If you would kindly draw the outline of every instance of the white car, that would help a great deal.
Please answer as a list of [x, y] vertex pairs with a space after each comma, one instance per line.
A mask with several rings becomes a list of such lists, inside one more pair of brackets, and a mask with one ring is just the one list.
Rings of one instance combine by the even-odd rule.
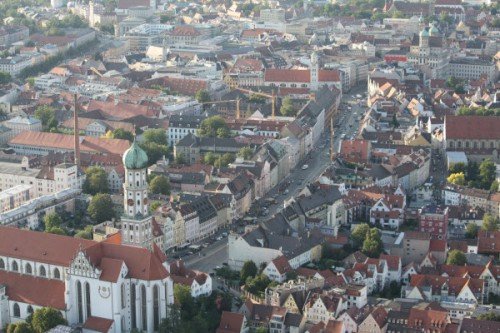
[[304, 164], [301, 169], [304, 170], [308, 169], [309, 166], [306, 164]]

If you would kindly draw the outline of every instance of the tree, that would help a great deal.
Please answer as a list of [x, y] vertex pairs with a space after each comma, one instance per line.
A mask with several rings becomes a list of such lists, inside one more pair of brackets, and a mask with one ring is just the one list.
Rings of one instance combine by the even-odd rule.
[[269, 285], [272, 281], [265, 275], [263, 273], [252, 278], [251, 277], [246, 280], [245, 286], [247, 291], [255, 295], [257, 295], [265, 291], [265, 290]]
[[86, 169], [85, 173], [86, 177], [85, 181], [83, 185], [83, 192], [89, 194], [94, 195], [98, 193], [107, 193], [109, 190], [108, 181], [106, 171], [102, 168], [98, 166], [93, 166]]
[[11, 82], [12, 80], [12, 78], [10, 74], [6, 72], [0, 72], [0, 84], [6, 84]]
[[164, 129], [149, 129], [145, 131], [144, 132], [142, 136], [145, 142], [153, 142], [159, 145], [165, 145], [167, 144], [167, 140], [166, 133]]
[[479, 227], [474, 223], [469, 223], [468, 225], [467, 223], [466, 229], [465, 236], [470, 239], [475, 239], [477, 236], [479, 229]]
[[287, 116], [290, 117], [295, 116], [296, 112], [296, 111], [293, 105], [292, 101], [289, 97], [285, 97], [280, 108], [280, 112], [283, 116]]
[[153, 212], [157, 210], [162, 204], [160, 201], [156, 200], [152, 202], [149, 206], [150, 211]]
[[448, 257], [446, 263], [449, 265], [455, 265], [464, 266], [466, 263], [466, 257], [464, 253], [462, 251], [458, 250], [452, 250], [448, 253]]
[[363, 243], [366, 237], [366, 236], [370, 229], [369, 225], [365, 223], [356, 226], [352, 232], [350, 237], [354, 247], [359, 248]]
[[483, 222], [481, 228], [482, 230], [491, 232], [492, 231], [496, 231], [500, 228], [499, 227], [500, 222], [498, 218], [494, 218], [492, 215], [488, 214], [484, 214], [483, 218]]
[[268, 328], [266, 327], [258, 327], [255, 331], [255, 333], [268, 333]]
[[449, 173], [451, 174], [456, 173], [464, 173], [464, 175], [467, 169], [466, 166], [463, 162], [457, 162], [459, 163], [455, 163], [451, 165], [450, 165], [449, 169]]
[[118, 139], [122, 139], [127, 140], [131, 143], [134, 139], [134, 134], [129, 131], [125, 130], [121, 128], [118, 128], [112, 131], [112, 138]]
[[43, 220], [44, 222], [45, 227], [45, 231], [49, 232], [48, 231], [53, 228], [58, 228], [61, 226], [62, 222], [62, 220], [60, 216], [55, 212], [52, 212], [45, 215]]
[[178, 164], [186, 164], [186, 160], [184, 154], [182, 153], [176, 153], [175, 158], [175, 163]]
[[74, 236], [76, 238], [86, 239], [91, 240], [93, 239], [93, 233], [92, 226], [87, 226], [82, 230], [78, 231]]
[[149, 184], [149, 191], [152, 193], [157, 194], [161, 194], [166, 195], [170, 194], [170, 186], [169, 179], [166, 177], [162, 175], [157, 175], [157, 176], [153, 178]]
[[109, 194], [99, 193], [94, 195], [91, 200], [87, 209], [89, 215], [96, 223], [100, 223], [106, 221], [108, 221], [116, 217], [116, 215], [111, 197]]
[[493, 192], [498, 192], [500, 185], [498, 181], [496, 180], [494, 181], [493, 181], [490, 187], [490, 191]]
[[497, 321], [500, 321], [500, 315], [496, 314], [493, 312], [488, 312], [482, 314], [477, 317], [478, 320]]
[[[198, 135], [202, 137], [225, 137], [229, 136], [229, 130], [225, 121], [222, 117], [218, 116], [214, 116], [207, 118], [202, 121], [198, 130]], [[220, 132], [219, 129], [224, 129]], [[221, 134], [225, 135], [227, 136], [221, 136]]]
[[463, 172], [459, 172], [461, 173], [454, 173], [450, 175], [447, 179], [448, 183], [454, 184], [457, 185], [465, 185], [465, 176]]
[[148, 157], [148, 164], [151, 165], [155, 163], [159, 160], [161, 159], [168, 154], [168, 150], [169, 150], [168, 146], [163, 144], [159, 144], [155, 142], [143, 142], [138, 145], [146, 152], [146, 153]]
[[13, 333], [33, 333], [33, 331], [32, 326], [25, 322], [18, 322], [16, 325], [14, 331], [13, 329]]
[[369, 232], [366, 235], [366, 237], [363, 243], [362, 252], [369, 257], [370, 257], [374, 258], [379, 257], [383, 250], [383, 246], [380, 234], [377, 228], [371, 228]]
[[209, 92], [205, 90], [198, 90], [195, 95], [195, 99], [200, 103], [205, 103], [210, 102], [211, 98]]
[[176, 284], [174, 287], [174, 298], [180, 305], [181, 311], [185, 314], [187, 318], [192, 318], [195, 313], [195, 302], [193, 297], [192, 297], [190, 288], [184, 285]]
[[159, 328], [159, 332], [162, 333], [179, 332], [183, 332], [183, 324], [181, 318], [181, 312], [179, 304], [168, 305], [167, 315], [162, 321]]
[[203, 158], [204, 163], [210, 165], [214, 165], [214, 164], [218, 157], [214, 153], [210, 152], [209, 152], [205, 154]]
[[253, 155], [253, 149], [247, 146], [248, 147], [243, 147], [238, 151], [237, 156], [244, 159], [245, 160], [250, 160]]
[[495, 162], [494, 164], [490, 158], [486, 159], [480, 164], [479, 169], [479, 173], [483, 189], [490, 189], [491, 185], [495, 180], [496, 176], [496, 169]]
[[35, 118], [39, 119], [42, 123], [42, 124], [44, 131], [49, 131], [54, 128], [57, 128], [58, 123], [55, 116], [55, 109], [48, 105], [42, 105], [37, 107], [34, 114]]
[[53, 227], [49, 229], [46, 229], [46, 232], [49, 233], [59, 235], [66, 235], [66, 234], [65, 230], [60, 227]]
[[47, 307], [45, 307], [36, 310], [33, 314], [31, 324], [34, 331], [38, 333], [43, 333], [59, 325], [65, 325], [67, 324], [66, 320], [62, 316], [61, 312], [55, 309]]
[[227, 167], [230, 163], [234, 162], [234, 155], [233, 155], [229, 153], [226, 153], [219, 157], [219, 158], [216, 164], [217, 167]]
[[240, 272], [240, 280], [244, 282], [246, 281], [248, 277], [254, 277], [257, 275], [258, 269], [256, 265], [256, 263], [250, 260], [245, 262]]

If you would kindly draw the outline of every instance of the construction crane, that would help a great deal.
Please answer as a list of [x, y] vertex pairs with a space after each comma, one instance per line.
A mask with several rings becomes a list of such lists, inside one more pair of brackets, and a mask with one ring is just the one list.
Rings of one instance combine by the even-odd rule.
[[273, 89], [272, 94], [262, 93], [264, 92], [258, 92], [247, 89], [236, 87], [235, 89], [245, 93], [254, 94], [254, 95], [266, 97], [271, 99], [272, 105], [272, 117], [274, 120], [275, 116], [276, 98], [276, 96]]
[[200, 103], [201, 105], [205, 105], [209, 104], [209, 105], [226, 103], [229, 102], [236, 102], [236, 119], [240, 119], [241, 114], [240, 113], [240, 100], [238, 97], [237, 99], [231, 100], [221, 100], [205, 102]]

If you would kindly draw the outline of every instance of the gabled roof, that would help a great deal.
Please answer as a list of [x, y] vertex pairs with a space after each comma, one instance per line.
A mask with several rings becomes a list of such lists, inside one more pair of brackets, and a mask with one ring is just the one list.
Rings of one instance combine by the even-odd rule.
[[240, 333], [244, 326], [244, 315], [239, 313], [235, 313], [226, 311], [223, 311], [218, 329], [217, 329], [216, 333]]

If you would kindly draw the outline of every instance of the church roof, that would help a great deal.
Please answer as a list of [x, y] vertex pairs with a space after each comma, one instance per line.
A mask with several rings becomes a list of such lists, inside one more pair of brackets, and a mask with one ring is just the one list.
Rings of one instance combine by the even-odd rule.
[[135, 139], [130, 148], [126, 150], [123, 156], [123, 163], [126, 169], [142, 169], [147, 167], [148, 161], [148, 157], [145, 151], [137, 144]]

